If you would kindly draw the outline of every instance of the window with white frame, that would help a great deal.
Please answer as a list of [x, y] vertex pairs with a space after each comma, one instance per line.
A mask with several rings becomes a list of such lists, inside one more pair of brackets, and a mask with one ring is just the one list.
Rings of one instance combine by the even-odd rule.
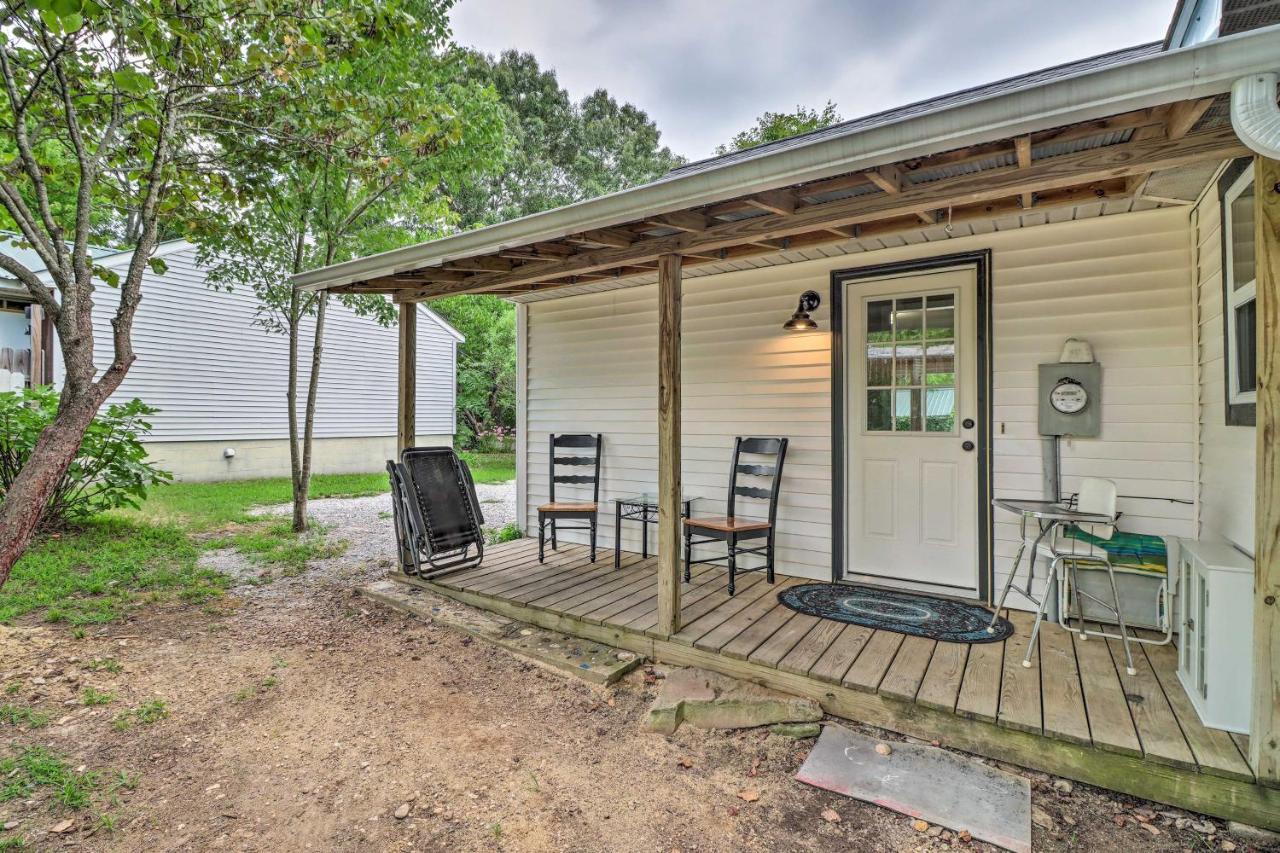
[[1255, 241], [1253, 166], [1249, 160], [1239, 161], [1223, 175], [1222, 190], [1223, 274], [1226, 400], [1229, 424], [1245, 425], [1253, 423], [1257, 384], [1256, 248]]

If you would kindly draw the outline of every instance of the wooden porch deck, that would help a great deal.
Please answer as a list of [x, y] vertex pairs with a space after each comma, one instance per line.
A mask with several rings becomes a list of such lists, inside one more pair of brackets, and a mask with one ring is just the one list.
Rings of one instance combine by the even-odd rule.
[[464, 602], [542, 626], [638, 652], [672, 664], [698, 666], [818, 699], [829, 713], [991, 757], [1213, 815], [1280, 829], [1280, 791], [1255, 784], [1243, 738], [1203, 727], [1177, 679], [1174, 648], [1134, 645], [1135, 676], [1127, 676], [1118, 642], [1081, 638], [1053, 624], [1043, 625], [1031, 669], [1020, 666], [1031, 631], [1027, 613], [1011, 612], [1017, 632], [1004, 643], [952, 644], [818, 619], [779, 605], [776, 592], [801, 580], [787, 578], [769, 586], [759, 572], [739, 577], [737, 596], [728, 597], [724, 570], [698, 565], [691, 583], [683, 584], [681, 630], [670, 637], [658, 631], [656, 558], [624, 553], [621, 568], [613, 569], [613, 551], [601, 548], [593, 564], [584, 546], [563, 545], [539, 566], [535, 541], [524, 539], [492, 547], [481, 567], [428, 582], [396, 576]]

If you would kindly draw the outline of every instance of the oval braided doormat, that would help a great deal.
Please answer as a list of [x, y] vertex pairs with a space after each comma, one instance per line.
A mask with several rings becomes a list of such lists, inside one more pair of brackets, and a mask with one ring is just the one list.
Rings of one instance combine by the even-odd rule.
[[1002, 641], [1013, 633], [1013, 625], [1003, 617], [997, 619], [994, 632], [987, 631], [993, 612], [977, 605], [914, 592], [892, 590], [855, 584], [813, 583], [791, 587], [778, 593], [778, 599], [785, 607], [816, 617], [948, 642], [967, 643], [984, 643]]

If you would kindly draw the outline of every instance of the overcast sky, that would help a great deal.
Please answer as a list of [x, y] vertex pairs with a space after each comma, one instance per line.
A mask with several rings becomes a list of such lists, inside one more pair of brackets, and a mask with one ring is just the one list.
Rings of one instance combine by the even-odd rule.
[[943, 2], [924, 0], [459, 0], [452, 16], [455, 41], [493, 54], [510, 47], [535, 54], [544, 68], [552, 67], [575, 100], [602, 86], [618, 100], [632, 102], [651, 115], [672, 150], [694, 160], [712, 154], [715, 147], [751, 125], [760, 113], [835, 102], [843, 118], [852, 118], [905, 103], [1163, 37], [1175, 0], [974, 0]]

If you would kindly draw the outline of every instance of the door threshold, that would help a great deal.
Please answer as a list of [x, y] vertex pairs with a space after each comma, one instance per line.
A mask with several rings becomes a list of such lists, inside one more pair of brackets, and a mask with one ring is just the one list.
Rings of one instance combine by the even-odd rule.
[[989, 603], [982, 599], [975, 588], [950, 587], [942, 585], [893, 579], [875, 575], [844, 575], [836, 583], [855, 584], [896, 592], [914, 592], [971, 604], [985, 606]]

